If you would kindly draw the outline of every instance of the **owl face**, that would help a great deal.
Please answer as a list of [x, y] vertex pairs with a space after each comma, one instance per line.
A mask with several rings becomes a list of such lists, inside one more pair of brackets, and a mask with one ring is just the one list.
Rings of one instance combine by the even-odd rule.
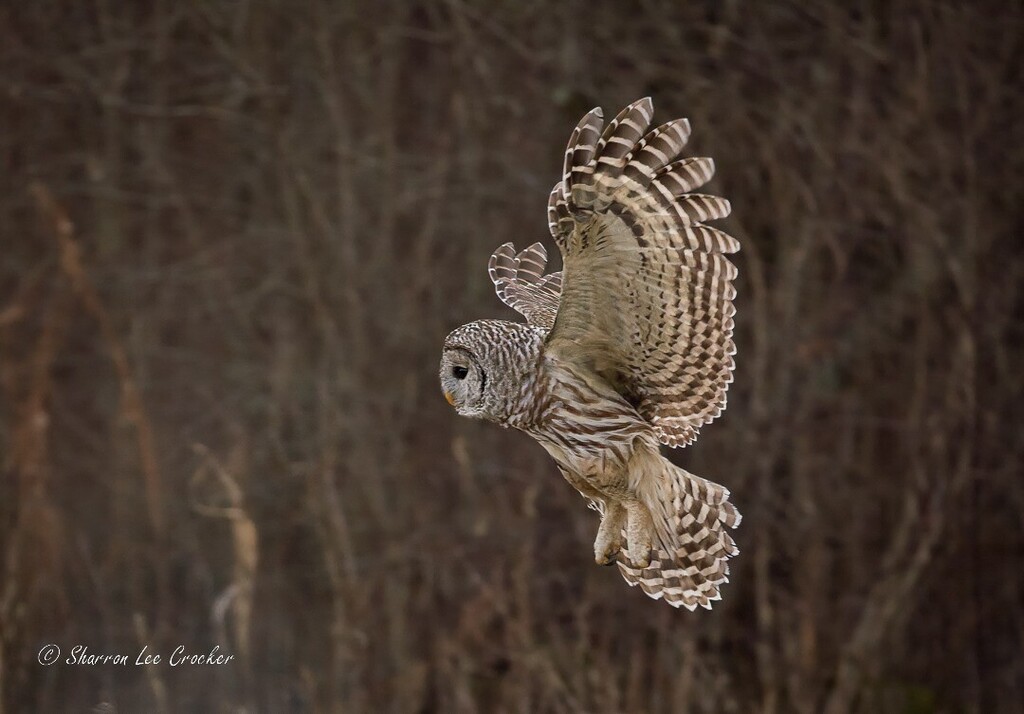
[[445, 341], [440, 368], [440, 380], [443, 393], [460, 415], [484, 419], [507, 426], [522, 410], [525, 396], [535, 381], [545, 330], [522, 324], [495, 320], [481, 320], [464, 325], [450, 333]]
[[485, 391], [487, 387], [487, 373], [471, 350], [463, 347], [446, 347], [443, 353], [440, 369], [440, 378], [442, 390], [447, 401], [463, 416], [480, 418], [485, 416]]

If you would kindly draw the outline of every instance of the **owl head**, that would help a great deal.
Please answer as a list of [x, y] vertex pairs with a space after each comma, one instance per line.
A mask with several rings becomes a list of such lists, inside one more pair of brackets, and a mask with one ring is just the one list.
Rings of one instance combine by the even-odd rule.
[[490, 320], [482, 320], [465, 325], [452, 332], [445, 340], [439, 374], [443, 395], [460, 415], [503, 423], [516, 413], [526, 387], [529, 375], [534, 375], [544, 332], [524, 324]]

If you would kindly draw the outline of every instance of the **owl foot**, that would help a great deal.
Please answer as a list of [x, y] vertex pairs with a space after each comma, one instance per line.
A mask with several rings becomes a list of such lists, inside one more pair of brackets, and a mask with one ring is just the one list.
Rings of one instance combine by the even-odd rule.
[[628, 555], [631, 566], [635, 568], [646, 568], [650, 565], [653, 554], [653, 522], [649, 509], [639, 501], [628, 501], [625, 506], [627, 516], [626, 528], [629, 545], [629, 551]]
[[626, 556], [626, 562], [631, 568], [638, 569], [644, 569], [649, 567], [654, 557], [654, 549], [649, 549], [641, 555], [635, 554], [631, 550]]
[[595, 561], [598, 565], [609, 566], [615, 563], [619, 554], [622, 550], [623, 544], [623, 529], [626, 523], [626, 510], [620, 503], [606, 502], [602, 519], [594, 545]]

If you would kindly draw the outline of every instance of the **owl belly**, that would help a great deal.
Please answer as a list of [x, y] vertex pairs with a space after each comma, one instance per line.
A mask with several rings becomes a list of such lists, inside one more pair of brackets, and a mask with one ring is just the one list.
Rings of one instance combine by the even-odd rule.
[[552, 382], [553, 404], [539, 424], [529, 430], [556, 462], [569, 482], [590, 498], [595, 497], [587, 490], [596, 490], [600, 495], [618, 498], [629, 495], [635, 485], [631, 483], [628, 465], [636, 448], [658, 450], [657, 439], [651, 427], [629, 403], [604, 384], [573, 373], [561, 372]]

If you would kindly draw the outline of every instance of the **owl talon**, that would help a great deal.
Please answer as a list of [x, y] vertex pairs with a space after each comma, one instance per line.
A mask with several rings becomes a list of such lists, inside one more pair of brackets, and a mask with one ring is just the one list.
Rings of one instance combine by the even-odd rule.
[[615, 537], [608, 541], [603, 542], [599, 539], [595, 546], [595, 562], [601, 566], [610, 566], [615, 564], [622, 555], [623, 543], [621, 537]]
[[595, 561], [598, 565], [607, 566], [614, 564], [622, 549], [623, 543], [623, 529], [626, 519], [626, 512], [622, 505], [614, 502], [606, 502], [602, 519], [594, 545]]
[[648, 548], [642, 557], [637, 557], [629, 556], [628, 560], [631, 567], [638, 569], [645, 569], [649, 567], [654, 557], [654, 552], [653, 548]]
[[649, 509], [638, 501], [631, 501], [626, 504], [627, 516], [627, 537], [629, 544], [629, 559], [632, 567], [643, 569], [649, 567], [653, 557], [653, 524]]

